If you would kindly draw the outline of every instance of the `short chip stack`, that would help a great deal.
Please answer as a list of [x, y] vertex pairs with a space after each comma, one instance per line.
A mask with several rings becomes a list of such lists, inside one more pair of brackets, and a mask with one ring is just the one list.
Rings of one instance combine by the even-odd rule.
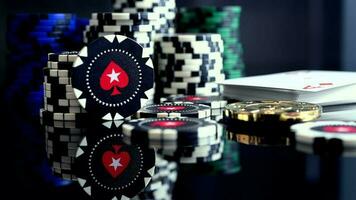
[[201, 6], [203, 7], [189, 8], [180, 8], [177, 15], [177, 28], [178, 32], [199, 33], [220, 33], [224, 41], [224, 72], [227, 79], [234, 78], [243, 76], [245, 67], [243, 59], [243, 48], [240, 39], [240, 24], [241, 6], [210, 7], [212, 6]]
[[160, 96], [167, 96], [176, 94], [195, 95], [205, 95], [218, 96], [221, 91], [217, 82], [225, 80], [225, 76], [223, 72], [223, 63], [222, 54], [224, 50], [224, 45], [221, 36], [218, 34], [208, 34], [202, 33], [200, 34], [177, 34], [163, 35], [157, 38], [155, 48], [157, 71], [156, 86], [157, 84], [156, 93]]
[[148, 12], [159, 13], [159, 19], [157, 22], [156, 33], [175, 33], [175, 25], [174, 21], [176, 16], [176, 4], [175, 0], [112, 0], [114, 11], [116, 12], [131, 13]]
[[58, 121], [47, 119], [45, 117], [41, 119], [45, 130], [45, 140], [47, 156], [50, 167], [51, 166], [53, 174], [54, 175], [63, 179], [70, 180], [76, 180], [76, 176], [72, 173], [75, 155], [78, 145], [82, 138], [86, 133], [86, 128], [81, 128], [74, 121], [71, 125], [67, 125], [65, 121]]
[[124, 135], [124, 141], [131, 144], [138, 144], [156, 148], [158, 152], [166, 159], [188, 164], [199, 163], [203, 163], [215, 161], [221, 159], [223, 153], [224, 143], [222, 140], [223, 131], [221, 126], [215, 122], [201, 119], [191, 118], [148, 118], [144, 119], [132, 120], [127, 122], [122, 125], [122, 131]]
[[154, 118], [175, 117], [187, 117], [205, 119], [211, 116], [211, 110], [210, 106], [205, 105], [201, 104], [195, 104], [191, 102], [167, 102], [169, 103], [154, 104], [148, 105], [142, 108], [136, 113], [135, 117], [138, 118]]
[[91, 20], [90, 18], [89, 24], [84, 32], [84, 42], [89, 43], [98, 38], [103, 36], [115, 34], [119, 35], [123, 35], [135, 40], [135, 41], [141, 45], [148, 54], [153, 55], [154, 45], [153, 39], [159, 18], [159, 14], [151, 12], [145, 12], [131, 13], [127, 12], [123, 13], [121, 12], [119, 13], [92, 13]]
[[173, 96], [165, 97], [161, 98], [160, 101], [161, 103], [165, 103], [169, 102], [174, 103], [187, 103], [202, 104], [210, 107], [211, 108], [211, 112], [210, 119], [216, 121], [220, 121], [223, 117], [223, 110], [224, 108], [227, 104], [227, 100], [220, 96], [208, 96], [188, 95], [171, 95]]
[[66, 120], [77, 121], [86, 119], [87, 115], [85, 110], [80, 106], [78, 101], [75, 96], [71, 83], [71, 69], [73, 63], [77, 57], [77, 52], [64, 52], [62, 53], [50, 53], [48, 56], [48, 62], [47, 67], [43, 69], [44, 73], [44, 108], [41, 112], [42, 116], [50, 119], [57, 120]]

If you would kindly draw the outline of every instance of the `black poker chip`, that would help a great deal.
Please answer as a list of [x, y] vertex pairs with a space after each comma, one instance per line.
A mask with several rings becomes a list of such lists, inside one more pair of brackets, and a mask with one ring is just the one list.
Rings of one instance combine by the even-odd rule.
[[202, 104], [210, 106], [212, 109], [223, 108], [227, 105], [227, 100], [220, 96], [208, 96], [190, 95], [172, 95], [172, 96], [165, 98], [161, 98], [161, 103], [170, 102], [191, 102], [197, 104]]
[[188, 102], [186, 103], [170, 103], [156, 104], [148, 105], [139, 110], [136, 114], [137, 119], [138, 118], [152, 118], [157, 117], [155, 118], [168, 117], [185, 117], [202, 118], [206, 118], [210, 117], [211, 113], [211, 108], [208, 106], [200, 104], [195, 104]]
[[81, 142], [77, 151], [74, 168], [75, 174], [79, 184], [88, 195], [95, 199], [109, 200], [116, 199], [128, 199], [134, 197], [144, 189], [148, 185], [151, 180], [155, 170], [155, 151], [152, 149], [143, 148], [137, 145], [127, 145], [121, 141], [122, 137], [120, 134], [111, 134], [100, 137], [91, 135], [86, 136]]
[[[193, 118], [148, 118], [144, 119], [132, 120], [123, 124], [122, 129], [123, 134], [128, 138], [131, 138], [131, 141], [135, 141], [135, 139], [143, 141], [147, 141], [147, 140], [163, 142], [168, 146], [170, 141], [172, 145], [175, 144], [188, 144], [206, 145], [198, 142], [205, 140], [209, 142], [211, 138], [214, 142], [221, 136], [222, 132], [222, 127], [217, 123], [212, 121]], [[206, 143], [209, 144], [216, 144], [216, 143]]]
[[150, 57], [138, 43], [131, 39], [120, 35], [107, 35], [107, 36], [99, 38], [91, 43], [80, 51], [78, 59], [74, 62], [72, 73], [72, 83], [76, 97], [77, 97], [81, 106], [90, 113], [104, 119], [112, 119], [119, 120], [130, 116], [142, 108], [149, 99], [147, 95], [153, 89], [154, 77], [153, 63]]

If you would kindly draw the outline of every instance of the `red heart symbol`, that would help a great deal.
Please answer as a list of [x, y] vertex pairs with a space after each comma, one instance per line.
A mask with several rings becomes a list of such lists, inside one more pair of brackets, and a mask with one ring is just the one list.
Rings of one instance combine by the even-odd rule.
[[109, 151], [111, 150], [104, 152], [104, 153], [102, 157], [102, 163], [104, 166], [107, 172], [114, 178], [118, 177], [127, 167], [131, 159], [131, 158], [128, 152], [120, 152], [119, 154], [119, 149], [123, 146], [119, 145], [113, 145], [114, 151], [115, 152]]
[[129, 78], [127, 74], [118, 64], [113, 61], [111, 61], [102, 74], [100, 78], [100, 85], [103, 90], [111, 90], [113, 87], [113, 90], [111, 94], [111, 96], [113, 96], [121, 94], [121, 92], [117, 89], [120, 88], [124, 88], [128, 85], [129, 81]]

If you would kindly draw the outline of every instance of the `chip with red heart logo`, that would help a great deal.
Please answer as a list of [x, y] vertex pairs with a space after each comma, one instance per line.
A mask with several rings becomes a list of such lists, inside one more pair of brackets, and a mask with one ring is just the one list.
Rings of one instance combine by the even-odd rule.
[[121, 152], [119, 151], [122, 146], [120, 145], [113, 145], [114, 152], [110, 150], [105, 152], [104, 153], [102, 157], [102, 162], [105, 168], [110, 175], [114, 178], [118, 177], [121, 173], [125, 171], [125, 170], [128, 166], [130, 162], [131, 158], [128, 152]]

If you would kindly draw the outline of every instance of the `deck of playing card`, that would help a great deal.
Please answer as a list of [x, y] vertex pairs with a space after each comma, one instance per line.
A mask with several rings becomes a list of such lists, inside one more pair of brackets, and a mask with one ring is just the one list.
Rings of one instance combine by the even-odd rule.
[[[319, 104], [322, 105], [324, 110], [331, 110], [327, 107], [334, 106], [337, 110], [333, 109], [327, 113], [338, 112], [345, 110], [350, 110], [350, 105], [356, 105], [356, 72], [326, 71], [314, 71], [302, 70], [300, 71], [295, 71], [272, 74], [247, 77], [227, 80], [221, 83], [224, 88], [224, 95], [228, 98], [240, 100], [285, 100], [300, 101]], [[356, 117], [356, 109], [355, 111], [355, 119]]]

